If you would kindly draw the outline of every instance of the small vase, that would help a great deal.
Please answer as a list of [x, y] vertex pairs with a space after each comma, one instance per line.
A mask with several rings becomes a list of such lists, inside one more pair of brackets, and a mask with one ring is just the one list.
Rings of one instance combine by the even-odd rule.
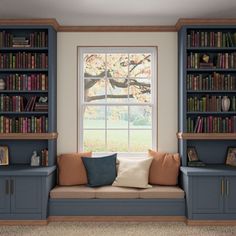
[[5, 88], [5, 83], [4, 79], [0, 78], [0, 90], [4, 90]]
[[226, 112], [229, 111], [230, 105], [230, 98], [229, 100], [228, 96], [223, 96], [222, 101], [222, 111]]

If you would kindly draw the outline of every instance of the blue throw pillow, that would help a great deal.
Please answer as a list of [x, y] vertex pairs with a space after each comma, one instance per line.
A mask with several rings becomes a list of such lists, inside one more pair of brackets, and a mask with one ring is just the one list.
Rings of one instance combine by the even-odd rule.
[[102, 157], [92, 157], [94, 158], [88, 157], [82, 157], [82, 161], [83, 161], [87, 174], [88, 182], [88, 186], [93, 187], [103, 186], [107, 185], [111, 185], [114, 181], [116, 177], [117, 174], [116, 169], [116, 160], [117, 154], [113, 154], [113, 155]]

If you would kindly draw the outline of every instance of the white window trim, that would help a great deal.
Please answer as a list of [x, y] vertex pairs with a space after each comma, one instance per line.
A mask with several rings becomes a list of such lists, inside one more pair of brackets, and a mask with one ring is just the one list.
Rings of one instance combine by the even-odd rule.
[[[152, 110], [152, 145], [150, 148], [157, 150], [157, 138], [158, 134], [157, 129], [157, 108], [158, 110], [157, 101], [157, 47], [112, 47], [85, 47], [77, 46], [77, 69], [78, 67], [77, 76], [77, 86], [78, 102], [77, 100], [78, 109], [77, 116], [78, 114], [77, 122], [78, 120], [77, 131], [77, 136], [79, 140], [76, 141], [79, 145], [79, 149], [82, 150], [83, 146], [83, 119], [81, 118], [83, 115], [82, 107], [87, 104], [95, 106], [100, 106], [105, 105], [107, 106], [116, 104], [114, 103], [108, 103], [110, 104], [104, 103], [94, 104], [83, 102], [84, 94], [84, 80], [80, 80], [83, 78], [83, 71], [79, 68], [83, 68], [83, 60], [81, 60], [83, 54], [86, 53], [148, 53], [152, 54], [151, 66], [152, 70], [151, 85], [152, 83], [151, 90], [151, 102], [150, 104], [140, 103], [136, 104], [124, 103], [118, 105], [121, 106], [126, 105], [130, 106], [135, 105], [133, 106], [152, 105], [153, 109]], [[147, 152], [118, 152], [118, 157], [143, 157], [147, 155]], [[108, 155], [112, 152], [93, 152], [93, 156], [97, 156]]]

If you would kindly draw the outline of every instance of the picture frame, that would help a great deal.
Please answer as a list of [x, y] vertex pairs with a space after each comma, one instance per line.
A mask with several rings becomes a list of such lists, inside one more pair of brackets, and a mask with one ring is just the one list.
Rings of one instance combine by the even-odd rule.
[[228, 147], [227, 152], [226, 161], [226, 165], [235, 166], [236, 168], [236, 147]]
[[187, 150], [187, 154], [189, 162], [195, 161], [199, 161], [197, 153], [195, 147], [188, 147]]
[[9, 165], [9, 154], [8, 147], [6, 146], [0, 146], [0, 165]]

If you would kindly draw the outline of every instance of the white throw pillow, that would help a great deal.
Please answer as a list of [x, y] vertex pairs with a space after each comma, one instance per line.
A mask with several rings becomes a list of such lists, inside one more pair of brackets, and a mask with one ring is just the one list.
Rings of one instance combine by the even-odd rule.
[[149, 169], [153, 158], [147, 158], [143, 159], [120, 159], [119, 162], [118, 169], [118, 173], [116, 178], [112, 185], [113, 186], [131, 187], [140, 188], [151, 188], [152, 186], [148, 184], [149, 174]]

